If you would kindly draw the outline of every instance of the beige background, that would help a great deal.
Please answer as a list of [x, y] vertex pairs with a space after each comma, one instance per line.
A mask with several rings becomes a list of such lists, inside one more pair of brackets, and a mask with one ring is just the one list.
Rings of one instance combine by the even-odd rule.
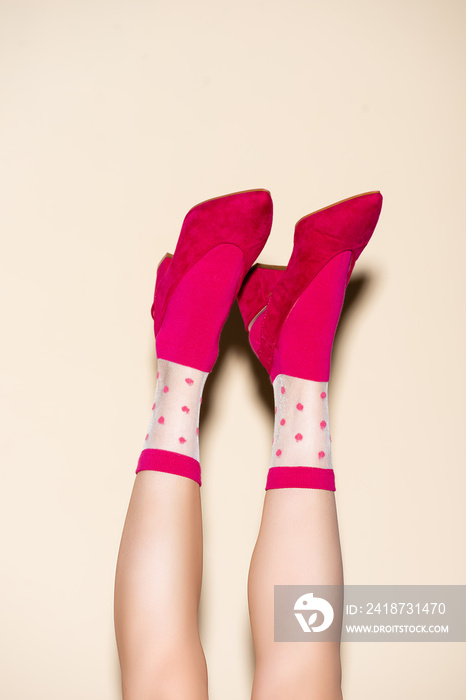
[[[385, 205], [373, 239], [356, 266], [336, 341], [330, 389], [330, 413], [346, 583], [465, 584], [463, 548], [465, 475], [463, 454], [465, 375], [465, 251], [464, 211], [466, 9], [462, 1], [318, 2], [261, 0], [177, 2], [45, 0], [0, 3], [1, 165], [1, 437], [3, 485], [1, 500], [1, 632], [2, 694], [10, 700], [114, 700], [120, 698], [118, 662], [113, 627], [113, 588], [116, 557], [138, 457], [149, 421], [156, 372], [150, 310], [157, 263], [166, 251], [173, 251], [184, 214], [198, 201], [241, 189], [270, 188], [275, 202], [274, 226], [261, 262], [287, 264], [295, 221], [309, 212], [360, 192], [381, 189]], [[272, 435], [271, 391], [258, 364], [251, 359], [235, 308], [226, 326], [221, 358], [207, 386], [201, 438], [205, 543], [204, 580], [200, 617], [213, 699], [249, 698], [253, 667], [246, 592], [248, 564], [258, 530]], [[464, 644], [348, 643], [343, 648], [345, 700], [465, 697]]]

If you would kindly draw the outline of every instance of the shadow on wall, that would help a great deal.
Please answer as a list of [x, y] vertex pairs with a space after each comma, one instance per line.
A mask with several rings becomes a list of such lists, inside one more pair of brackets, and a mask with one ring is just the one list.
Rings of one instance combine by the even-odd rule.
[[207, 383], [203, 395], [201, 419], [201, 426], [209, 420], [212, 404], [212, 395], [217, 379], [222, 373], [224, 364], [230, 352], [238, 356], [246, 358], [255, 381], [259, 398], [267, 407], [273, 416], [273, 392], [269, 377], [252, 350], [249, 343], [248, 334], [245, 329], [243, 320], [241, 316], [237, 302], [235, 301], [226, 322], [221, 335], [219, 347], [219, 356]]

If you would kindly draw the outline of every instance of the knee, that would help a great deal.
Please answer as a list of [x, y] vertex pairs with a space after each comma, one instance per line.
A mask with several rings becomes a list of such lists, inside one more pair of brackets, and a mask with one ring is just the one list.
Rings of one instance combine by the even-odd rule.
[[[297, 700], [342, 700], [341, 682], [342, 676], [340, 657], [334, 650], [322, 654], [321, 652], [314, 654], [311, 649], [307, 654], [298, 653], [294, 659], [289, 654], [285, 654], [280, 658], [275, 658], [256, 666], [251, 700]], [[310, 645], [315, 650], [316, 645]]]
[[207, 700], [208, 696], [207, 691], [208, 682], [206, 661], [201, 645], [178, 645], [169, 648], [148, 650], [141, 649], [140, 653], [134, 654], [132, 659], [125, 664], [121, 666], [122, 694], [122, 700], [177, 700], [181, 697], [188, 697], [194, 700]]

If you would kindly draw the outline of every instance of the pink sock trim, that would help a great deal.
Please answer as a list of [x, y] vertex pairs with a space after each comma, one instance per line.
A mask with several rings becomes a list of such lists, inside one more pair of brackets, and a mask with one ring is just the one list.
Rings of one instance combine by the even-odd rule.
[[333, 469], [300, 466], [294, 467], [278, 466], [280, 467], [271, 467], [268, 472], [267, 480], [265, 490], [283, 488], [311, 488], [335, 491], [335, 477]]
[[141, 452], [136, 470], [136, 475], [139, 471], [146, 470], [159, 471], [167, 473], [175, 474], [193, 479], [201, 486], [201, 476], [200, 463], [193, 458], [179, 453], [158, 449], [151, 449], [147, 448]]

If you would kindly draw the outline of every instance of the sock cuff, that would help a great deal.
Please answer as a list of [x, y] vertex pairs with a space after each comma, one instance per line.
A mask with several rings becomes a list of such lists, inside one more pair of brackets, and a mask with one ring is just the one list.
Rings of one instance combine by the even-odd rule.
[[166, 450], [146, 448], [141, 452], [135, 473], [145, 470], [159, 471], [178, 475], [190, 478], [195, 481], [201, 486], [201, 474], [200, 463], [195, 459], [186, 455]]
[[276, 467], [271, 467], [268, 472], [265, 490], [283, 488], [311, 488], [328, 490], [332, 491], [336, 491], [334, 470], [324, 468], [300, 466], [293, 467], [281, 466]]

